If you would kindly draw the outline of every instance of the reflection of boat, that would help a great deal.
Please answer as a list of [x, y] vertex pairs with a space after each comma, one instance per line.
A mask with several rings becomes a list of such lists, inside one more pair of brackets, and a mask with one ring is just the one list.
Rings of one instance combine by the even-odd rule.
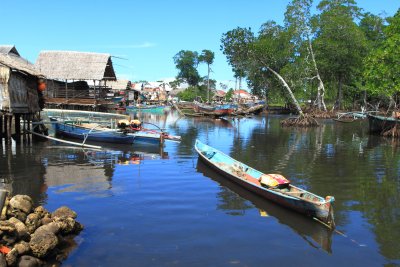
[[163, 134], [155, 131], [143, 131], [127, 132], [117, 128], [113, 129], [103, 126], [97, 123], [90, 123], [89, 121], [73, 120], [61, 120], [54, 117], [50, 119], [53, 123], [56, 133], [57, 134], [77, 139], [94, 141], [101, 142], [114, 143], [127, 144], [138, 143], [159, 144], [163, 142]]
[[238, 161], [215, 149], [196, 140], [195, 148], [199, 155], [199, 159], [204, 161], [208, 165], [224, 176], [242, 186], [248, 190], [288, 208], [292, 209], [298, 212], [317, 219], [328, 226], [333, 229], [334, 225], [333, 206], [334, 198], [330, 196], [323, 198], [305, 190], [290, 184], [283, 176], [275, 174], [265, 174], [254, 169]]
[[144, 105], [138, 104], [136, 105], [130, 105], [126, 107], [128, 109], [126, 110], [135, 111], [139, 111], [156, 112], [162, 112], [165, 110], [166, 106], [162, 105]]
[[367, 116], [369, 124], [369, 131], [372, 133], [383, 133], [389, 130], [394, 128], [397, 124], [400, 124], [400, 120], [396, 118], [392, 117], [388, 117], [376, 115], [368, 114]]
[[313, 247], [320, 247], [329, 253], [332, 253], [331, 245], [332, 247], [332, 237], [333, 231], [329, 229], [317, 222], [309, 220], [307, 218], [289, 210], [285, 209], [252, 193], [235, 183], [225, 178], [212, 169], [205, 165], [203, 161], [197, 161], [197, 170], [217, 182], [221, 185], [236, 193], [241, 197], [251, 202], [262, 212], [262, 216], [271, 216], [277, 219], [280, 223], [288, 226], [295, 232], [301, 236], [309, 244]]
[[200, 103], [196, 102], [195, 104], [194, 102], [193, 108], [195, 112], [204, 114], [208, 115], [219, 116], [224, 116], [232, 114], [235, 109], [235, 106], [231, 104], [210, 105]]

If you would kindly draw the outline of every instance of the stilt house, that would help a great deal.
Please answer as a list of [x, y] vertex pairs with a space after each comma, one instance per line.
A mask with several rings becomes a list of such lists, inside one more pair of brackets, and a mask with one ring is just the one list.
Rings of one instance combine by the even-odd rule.
[[102, 110], [106, 109], [106, 105], [111, 103], [106, 101], [107, 95], [107, 81], [115, 81], [116, 77], [110, 54], [68, 51], [42, 51], [39, 56], [34, 66], [47, 77], [47, 89], [45, 94], [47, 107], [52, 107], [76, 109], [97, 110]]
[[27, 122], [28, 121], [32, 120], [34, 115], [42, 109], [44, 104], [41, 90], [45, 90], [43, 81], [44, 75], [35, 69], [33, 64], [22, 58], [14, 46], [0, 46], [0, 136], [5, 136], [10, 137], [12, 133], [11, 125], [13, 117], [15, 118], [15, 124], [14, 122], [16, 132], [19, 133], [20, 129], [19, 130], [21, 114]]

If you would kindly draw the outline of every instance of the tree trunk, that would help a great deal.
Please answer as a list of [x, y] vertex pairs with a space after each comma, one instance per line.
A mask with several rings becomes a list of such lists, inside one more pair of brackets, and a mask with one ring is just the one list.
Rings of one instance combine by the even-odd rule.
[[207, 83], [207, 102], [211, 101], [210, 100], [209, 98], [210, 88], [210, 82], [209, 78], [210, 74], [210, 66], [208, 63], [208, 73], [207, 80], [208, 78]]
[[266, 68], [271, 71], [282, 83], [284, 87], [285, 87], [289, 94], [293, 103], [295, 106], [300, 116], [303, 117], [304, 115], [299, 104], [292, 91], [286, 82], [281, 75], [280, 75], [272, 69], [269, 67]]
[[324, 111], [327, 111], [326, 106], [324, 100], [325, 88], [322, 80], [319, 73], [316, 62], [315, 57], [312, 46], [311, 40], [312, 39], [308, 38], [309, 44], [309, 48], [312, 59], [313, 64], [316, 74], [316, 76], [318, 80], [317, 98], [318, 107], [321, 111], [321, 107]]
[[342, 89], [342, 77], [340, 74], [338, 81], [338, 87], [336, 103], [336, 107], [339, 109], [343, 108], [342, 107], [343, 94]]

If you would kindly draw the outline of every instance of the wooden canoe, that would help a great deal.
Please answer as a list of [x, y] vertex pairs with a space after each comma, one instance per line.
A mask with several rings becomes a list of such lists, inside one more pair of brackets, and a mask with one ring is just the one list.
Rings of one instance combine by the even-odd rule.
[[196, 139], [195, 148], [199, 156], [199, 160], [201, 160], [210, 167], [225, 177], [238, 184], [248, 190], [276, 203], [316, 219], [332, 229], [335, 227], [333, 209], [334, 197], [330, 196], [324, 198], [288, 183], [281, 183], [277, 181], [278, 186], [267, 186], [259, 181], [265, 176], [274, 177], [279, 177], [280, 175], [270, 174], [272, 175], [265, 174], [248, 166], [209, 146]]

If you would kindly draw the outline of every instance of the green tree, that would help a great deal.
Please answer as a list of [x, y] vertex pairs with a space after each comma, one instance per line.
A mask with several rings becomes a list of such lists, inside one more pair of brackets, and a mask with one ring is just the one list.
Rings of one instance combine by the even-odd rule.
[[221, 44], [220, 48], [223, 53], [227, 58], [228, 62], [232, 67], [233, 72], [235, 78], [239, 79], [239, 89], [241, 89], [241, 82], [242, 78], [246, 77], [246, 68], [245, 64], [249, 61], [249, 57], [251, 52], [249, 49], [249, 45], [254, 42], [255, 38], [253, 33], [250, 28], [239, 28], [234, 29], [223, 34], [221, 40]]
[[229, 101], [231, 100], [233, 96], [233, 91], [234, 91], [231, 87], [226, 94], [225, 97], [226, 100]]
[[369, 49], [377, 48], [385, 39], [384, 28], [385, 30], [385, 19], [370, 13], [368, 12], [364, 14], [359, 24], [360, 29], [365, 33], [366, 39], [368, 43]]
[[388, 19], [389, 25], [384, 30], [386, 38], [368, 57], [366, 61], [364, 73], [367, 88], [372, 94], [383, 95], [393, 99], [396, 94], [400, 93], [400, 51], [399, 47], [400, 41], [400, 8], [393, 17]]
[[[302, 72], [300, 75], [299, 80], [309, 80], [317, 79], [318, 82], [317, 97], [316, 97], [318, 109], [326, 111], [326, 107], [324, 99], [325, 91], [325, 87], [319, 72], [312, 43], [312, 23], [311, 8], [314, 0], [292, 0], [288, 5], [285, 14], [285, 26], [292, 38], [291, 39], [294, 45], [294, 54], [293, 56], [298, 63], [291, 65], [295, 68], [290, 68], [290, 72]], [[310, 75], [313, 78], [307, 79]]]
[[322, 73], [325, 78], [330, 80], [331, 84], [337, 82], [337, 94], [334, 108], [342, 108], [343, 102], [343, 87], [350, 88], [356, 77], [360, 76], [360, 72], [362, 68], [363, 58], [366, 54], [366, 40], [364, 34], [354, 21], [354, 20], [360, 13], [355, 1], [351, 0], [322, 0], [318, 6], [318, 9], [323, 12], [318, 16], [318, 24], [317, 37], [315, 41], [315, 47], [318, 52], [316, 59]]
[[209, 94], [210, 88], [210, 66], [213, 64], [215, 56], [213, 52], [209, 50], [203, 50], [201, 55], [199, 57], [199, 61], [201, 62], [205, 62], [207, 65], [208, 70], [207, 71], [207, 101], [211, 100], [210, 99], [210, 92]]
[[176, 54], [173, 59], [177, 69], [179, 70], [179, 72], [176, 78], [185, 80], [190, 86], [197, 86], [200, 81], [200, 76], [197, 70], [197, 68], [199, 61], [199, 57], [197, 52], [195, 52], [187, 50], [182, 50]]

